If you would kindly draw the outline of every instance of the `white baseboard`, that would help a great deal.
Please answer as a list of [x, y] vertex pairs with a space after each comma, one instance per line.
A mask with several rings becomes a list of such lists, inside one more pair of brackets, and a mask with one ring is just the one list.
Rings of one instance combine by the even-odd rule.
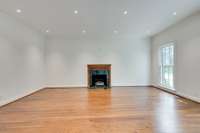
[[18, 100], [22, 98], [32, 94], [38, 91], [43, 89], [45, 87], [40, 87], [40, 89], [33, 90], [26, 92], [23, 93], [23, 94], [13, 97], [4, 99], [3, 97], [0, 101], [0, 107], [1, 107], [8, 104]]
[[[3, 100], [1, 98], [0, 103], [0, 107], [4, 106], [5, 105], [13, 102], [24, 97], [34, 93], [45, 88], [52, 88], [50, 89], [57, 88], [87, 88], [87, 86], [81, 85], [82, 86], [76, 85], [70, 85], [68, 86], [55, 86], [43, 87], [39, 89], [34, 90], [27, 92], [26, 92], [23, 94], [18, 96]], [[200, 98], [195, 97], [191, 96], [176, 92], [177, 91], [170, 91], [170, 90], [159, 86], [151, 85], [136, 85], [132, 86], [112, 86], [115, 87], [146, 87], [150, 86], [161, 89], [161, 90], [166, 91], [170, 93], [172, 93], [176, 95], [184, 98], [189, 99], [195, 102], [200, 103]]]
[[[60, 88], [64, 89], [67, 88], [65, 89], [74, 88], [86, 88], [89, 86], [79, 85], [80, 86], [76, 85], [72, 85], [66, 86], [68, 85], [64, 86], [58, 86], [54, 85], [56, 86], [52, 85], [54, 86], [49, 86], [44, 88], [52, 89], [56, 89]], [[117, 85], [112, 85], [111, 88], [114, 87], [148, 87], [152, 85], [119, 85], [121, 86]]]
[[186, 98], [196, 102], [200, 103], [200, 98], [195, 97], [183, 94], [179, 93], [177, 94], [179, 95]]
[[[80, 84], [82, 85], [52, 85], [50, 84], [45, 86], [48, 86], [44, 88], [85, 88], [86, 86], [86, 88], [89, 86], [85, 85]], [[142, 86], [140, 87], [152, 86], [148, 84], [149, 85], [143, 84], [113, 84], [110, 86], [115, 87], [137, 87]]]
[[[1, 107], [8, 104], [18, 100], [29, 95], [34, 93], [45, 88], [51, 89], [62, 88], [87, 88], [87, 86], [85, 85], [73, 85], [61, 86], [51, 85], [47, 87], [40, 87], [40, 89], [30, 90], [32, 91], [25, 92], [22, 94], [14, 97], [3, 99], [4, 98], [0, 99], [0, 107]], [[112, 86], [115, 87], [137, 87], [135, 86], [139, 87], [143, 87], [148, 86], [150, 85], [136, 85], [132, 86], [126, 85], [122, 85], [124, 86]]]
[[60, 85], [47, 85], [47, 87], [44, 87], [50, 89], [63, 88], [87, 88], [87, 86], [85, 85], [62, 85], [64, 86]]
[[188, 99], [195, 102], [200, 103], [200, 98], [195, 97], [184, 94], [176, 91], [172, 91], [166, 88], [154, 85], [152, 85], [152, 87], [161, 89], [162, 90], [173, 94], [184, 98], [187, 99]]

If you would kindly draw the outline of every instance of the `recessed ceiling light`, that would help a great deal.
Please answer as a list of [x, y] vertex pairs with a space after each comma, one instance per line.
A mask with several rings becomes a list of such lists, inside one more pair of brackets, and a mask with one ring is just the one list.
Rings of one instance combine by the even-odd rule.
[[47, 29], [45, 32], [48, 33], [51, 31]]
[[17, 9], [16, 11], [17, 13], [21, 13], [23, 11], [21, 9]]
[[74, 10], [74, 14], [78, 14], [78, 10]]
[[125, 16], [126, 15], [128, 14], [128, 11], [125, 11], [123, 12]]
[[177, 12], [173, 12], [173, 15], [176, 16], [177, 14]]
[[86, 34], [86, 30], [82, 30], [82, 33], [85, 34]]
[[120, 32], [118, 30], [114, 30], [113, 32], [114, 34], [118, 34]]

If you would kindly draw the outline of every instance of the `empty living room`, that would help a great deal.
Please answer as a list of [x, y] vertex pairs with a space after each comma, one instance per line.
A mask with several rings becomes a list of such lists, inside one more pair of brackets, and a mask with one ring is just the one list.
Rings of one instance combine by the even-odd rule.
[[0, 133], [200, 133], [200, 0], [0, 0]]

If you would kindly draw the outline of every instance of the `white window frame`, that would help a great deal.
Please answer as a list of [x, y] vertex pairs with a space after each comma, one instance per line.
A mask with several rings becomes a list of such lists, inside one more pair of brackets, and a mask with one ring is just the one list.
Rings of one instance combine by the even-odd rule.
[[[159, 60], [160, 62], [159, 67], [160, 75], [160, 79], [159, 83], [161, 87], [163, 87], [172, 91], [175, 91], [175, 56], [176, 52], [175, 51], [176, 47], [175, 46], [175, 42], [167, 42], [169, 43], [165, 43], [165, 44], [160, 46], [159, 53]], [[173, 46], [173, 83], [172, 87], [170, 86], [165, 85], [161, 82], [163, 82], [163, 76], [162, 78], [163, 71], [162, 70], [163, 66], [162, 57], [162, 52], [163, 48], [169, 47], [172, 46]]]

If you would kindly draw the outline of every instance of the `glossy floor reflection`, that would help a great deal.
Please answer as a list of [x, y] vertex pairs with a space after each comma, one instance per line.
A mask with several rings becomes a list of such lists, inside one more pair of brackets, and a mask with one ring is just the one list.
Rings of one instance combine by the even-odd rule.
[[200, 105], [153, 88], [147, 87], [116, 87], [111, 89], [98, 89], [92, 90], [85, 88], [59, 89], [45, 89], [25, 98], [1, 108], [0, 109], [0, 133], [199, 133], [200, 127]]

